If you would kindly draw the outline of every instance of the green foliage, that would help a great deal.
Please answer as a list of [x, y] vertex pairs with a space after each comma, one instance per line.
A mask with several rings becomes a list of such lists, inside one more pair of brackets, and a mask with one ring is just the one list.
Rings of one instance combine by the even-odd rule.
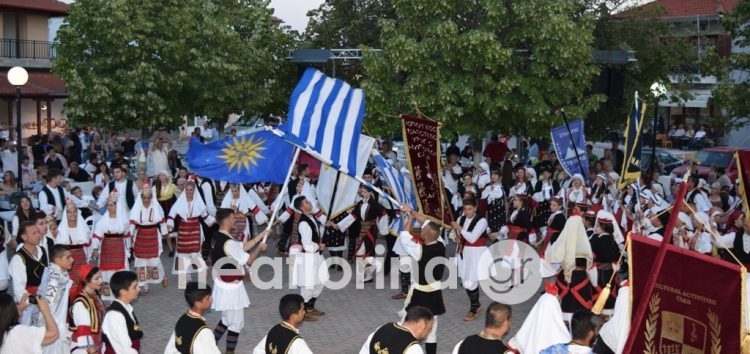
[[380, 130], [394, 131], [400, 122], [388, 115], [415, 111], [415, 105], [427, 115], [442, 121], [444, 136], [457, 132], [481, 135], [490, 130], [546, 137], [550, 127], [562, 121], [555, 112], [564, 107], [570, 116], [581, 116], [595, 108], [601, 98], [586, 93], [598, 68], [591, 64], [594, 19], [576, 0], [527, 0], [523, 1], [473, 0], [394, 0], [395, 19], [380, 20], [382, 52], [366, 53], [364, 64], [366, 73], [363, 85], [367, 92], [368, 116], [365, 123]]
[[177, 127], [181, 122], [181, 116], [205, 115], [221, 123], [233, 112], [251, 114], [268, 112], [269, 107], [274, 108], [280, 94], [287, 96], [290, 90], [289, 77], [293, 74], [282, 59], [292, 42], [291, 36], [273, 20], [267, 0], [171, 0], [159, 1], [83, 0], [75, 3], [58, 34], [57, 58], [52, 70], [66, 81], [70, 94], [64, 108], [66, 115], [81, 124], [91, 124], [116, 129], [131, 128], [151, 130], [160, 127]]
[[[646, 117], [651, 117], [654, 107], [650, 92], [650, 85], [657, 81], [664, 82], [672, 92], [680, 92], [690, 77], [686, 75], [680, 76], [684, 69], [697, 63], [696, 52], [685, 33], [676, 36], [674, 26], [659, 20], [666, 13], [662, 6], [642, 6], [626, 8], [630, 1], [626, 0], [580, 0], [597, 18], [594, 33], [594, 47], [603, 50], [616, 50], [633, 51], [637, 61], [614, 68], [623, 74], [624, 80], [623, 98], [624, 104], [620, 107], [602, 106], [590, 115], [587, 120], [587, 138], [603, 138], [608, 128], [614, 130], [625, 127], [626, 117], [633, 108], [634, 91], [638, 91], [641, 99], [646, 99], [648, 103]], [[670, 85], [670, 74], [675, 74], [678, 82]]]
[[[714, 75], [720, 80], [718, 86], [713, 92], [712, 103], [727, 110], [725, 114], [713, 123], [723, 127], [725, 131], [729, 131], [747, 126], [750, 122], [750, 53], [745, 50], [733, 53], [727, 57], [722, 58], [714, 51], [709, 51], [702, 64], [707, 73]], [[731, 13], [722, 19], [722, 25], [733, 38], [733, 44], [738, 47], [750, 47], [750, 0], [739, 0]]]

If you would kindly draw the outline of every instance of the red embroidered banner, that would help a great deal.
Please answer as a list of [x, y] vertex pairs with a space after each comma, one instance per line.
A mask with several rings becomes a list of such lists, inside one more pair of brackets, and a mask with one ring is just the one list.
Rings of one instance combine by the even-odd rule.
[[628, 250], [630, 262], [631, 311], [635, 312], [637, 306], [648, 306], [643, 323], [633, 323], [629, 335], [635, 337], [632, 353], [686, 353], [690, 354], [705, 353], [740, 353], [741, 338], [745, 336], [742, 319], [745, 274], [741, 271], [740, 266], [668, 244], [663, 266], [659, 271], [654, 291], [650, 299], [643, 299], [646, 281], [661, 243], [639, 235], [634, 235]]
[[433, 120], [406, 115], [402, 115], [405, 152], [409, 169], [412, 173], [418, 205], [421, 212], [434, 221], [447, 223], [449, 224], [452, 220], [447, 203], [444, 199], [443, 186], [441, 178], [441, 158], [439, 128], [439, 123]]

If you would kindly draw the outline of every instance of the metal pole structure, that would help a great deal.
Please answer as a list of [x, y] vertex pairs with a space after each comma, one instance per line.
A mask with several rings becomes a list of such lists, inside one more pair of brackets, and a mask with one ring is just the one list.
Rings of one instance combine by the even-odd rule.
[[654, 171], [656, 171], [657, 162], [656, 153], [656, 145], [657, 141], [656, 137], [657, 131], [656, 133], [658, 114], [658, 96], [654, 94], [654, 111], [653, 118], [652, 141], [652, 154], [649, 169], [649, 177], [645, 180], [650, 181], [653, 176]]
[[22, 146], [21, 114], [21, 97], [20, 95], [21, 91], [20, 86], [16, 86], [16, 142], [17, 164], [17, 172], [16, 176], [17, 180], [17, 187], [19, 191], [23, 191], [22, 178], [22, 154], [21, 150]]

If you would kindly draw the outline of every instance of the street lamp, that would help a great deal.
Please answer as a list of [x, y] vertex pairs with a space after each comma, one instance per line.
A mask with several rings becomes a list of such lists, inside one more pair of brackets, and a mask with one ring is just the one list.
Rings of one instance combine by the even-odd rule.
[[16, 87], [16, 139], [17, 161], [17, 174], [16, 174], [18, 190], [22, 191], [23, 187], [22, 184], [22, 160], [21, 149], [22, 143], [21, 120], [21, 87], [27, 83], [28, 79], [28, 72], [23, 67], [15, 66], [8, 71], [7, 77], [10, 84]]
[[656, 169], [657, 160], [656, 155], [656, 131], [657, 127], [658, 111], [659, 97], [660, 97], [666, 94], [666, 88], [662, 82], [655, 82], [650, 86], [650, 90], [653, 96], [654, 100], [653, 128], [652, 131], [653, 136], [652, 139], [652, 154], [649, 169], [650, 174], [648, 180], [652, 179], [653, 173]]

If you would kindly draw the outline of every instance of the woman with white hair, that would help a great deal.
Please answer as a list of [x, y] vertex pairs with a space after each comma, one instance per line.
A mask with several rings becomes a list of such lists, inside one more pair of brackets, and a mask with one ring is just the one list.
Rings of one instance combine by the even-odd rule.
[[166, 226], [164, 222], [164, 212], [153, 196], [151, 187], [145, 183], [129, 215], [131, 225], [130, 232], [134, 239], [134, 245], [133, 250], [135, 259], [134, 265], [138, 280], [138, 286], [142, 289], [141, 294], [148, 294], [148, 286], [152, 283], [161, 283], [164, 288], [168, 285], [168, 279], [165, 274], [163, 265], [159, 256], [163, 251], [161, 239], [166, 233]]

